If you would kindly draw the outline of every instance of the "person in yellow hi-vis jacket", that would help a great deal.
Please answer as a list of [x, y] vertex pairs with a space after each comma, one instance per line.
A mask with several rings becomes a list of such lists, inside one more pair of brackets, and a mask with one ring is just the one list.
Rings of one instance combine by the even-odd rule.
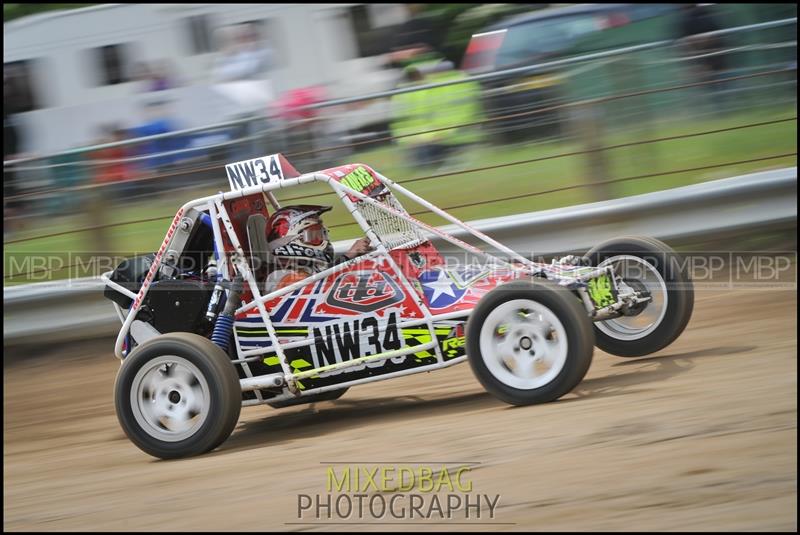
[[[449, 156], [461, 149], [482, 141], [480, 125], [469, 125], [481, 120], [483, 116], [480, 100], [480, 85], [474, 81], [464, 83], [419, 90], [392, 96], [393, 116], [392, 133], [399, 145], [408, 151], [414, 164], [418, 166], [441, 166]], [[399, 87], [422, 86], [464, 78], [466, 74], [453, 68], [447, 60], [410, 64], [405, 70], [405, 83]]]

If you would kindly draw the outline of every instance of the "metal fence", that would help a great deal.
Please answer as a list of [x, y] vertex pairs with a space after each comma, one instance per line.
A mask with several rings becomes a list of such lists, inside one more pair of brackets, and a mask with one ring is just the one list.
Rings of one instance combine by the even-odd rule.
[[[109, 246], [109, 229], [131, 228], [174, 216], [169, 211], [188, 198], [224, 188], [223, 163], [281, 151], [303, 172], [361, 159], [402, 182], [438, 189], [438, 203], [462, 216], [484, 204], [518, 211], [519, 199], [548, 197], [539, 208], [566, 204], [557, 194], [569, 195], [569, 203], [605, 200], [630, 193], [621, 185], [644, 181], [667, 187], [712, 178], [726, 172], [796, 164], [796, 96], [796, 18], [713, 32], [725, 38], [722, 47], [698, 53], [681, 41], [666, 40], [470, 77], [457, 72], [424, 74], [431, 79], [443, 74], [451, 77], [442, 83], [421, 83], [389, 92], [307, 106], [305, 119], [287, 120], [267, 116], [251, 117], [212, 126], [136, 139], [128, 139], [52, 154], [32, 156], [4, 162], [5, 202], [4, 250], [39, 246], [44, 240], [79, 235], [97, 251]], [[505, 181], [524, 181], [528, 186], [505, 193], [486, 182], [477, 187], [474, 176], [498, 177]], [[359, 105], [377, 99], [389, 99], [393, 116], [369, 116], [369, 108]], [[339, 128], [348, 117], [377, 125], [373, 132], [352, 132]], [[282, 201], [324, 198], [313, 190], [310, 196], [284, 195]], [[6, 266], [5, 281], [17, 278]], [[331, 229], [350, 225], [334, 220]], [[151, 212], [163, 206], [163, 213]]]

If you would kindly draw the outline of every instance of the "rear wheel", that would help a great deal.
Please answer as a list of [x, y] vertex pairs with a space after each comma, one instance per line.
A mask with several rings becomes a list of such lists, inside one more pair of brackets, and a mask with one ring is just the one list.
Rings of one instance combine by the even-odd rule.
[[134, 444], [150, 455], [164, 459], [176, 458], [200, 454], [214, 449], [227, 439], [237, 423], [241, 408], [241, 387], [232, 363], [224, 351], [207, 339], [192, 333], [170, 333], [155, 337], [138, 347], [123, 362], [117, 376], [114, 395], [118, 420], [125, 433]]
[[572, 390], [583, 379], [591, 364], [594, 341], [591, 323], [585, 311], [573, 294], [564, 288], [547, 281], [518, 281], [500, 286], [483, 297], [470, 317], [466, 331], [468, 360], [477, 378], [488, 391], [501, 400], [514, 405], [527, 405], [555, 400]]
[[589, 251], [585, 257], [591, 265], [598, 266], [612, 265], [623, 285], [650, 296], [650, 300], [627, 312], [621, 317], [594, 323], [597, 347], [610, 354], [625, 357], [636, 357], [653, 353], [671, 344], [684, 330], [692, 315], [694, 300], [693, 286], [684, 263], [677, 253], [661, 241], [646, 237], [623, 237], [609, 240], [600, 244]]

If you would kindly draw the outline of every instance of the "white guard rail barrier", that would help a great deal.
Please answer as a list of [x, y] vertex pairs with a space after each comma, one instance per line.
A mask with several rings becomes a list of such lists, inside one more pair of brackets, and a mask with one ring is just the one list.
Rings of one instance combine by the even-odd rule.
[[[474, 221], [469, 224], [524, 255], [547, 255], [584, 251], [603, 240], [614, 236], [635, 234], [652, 236], [667, 241], [700, 235], [726, 233], [759, 227], [797, 224], [797, 167], [760, 172], [662, 191], [576, 206]], [[119, 320], [110, 301], [102, 297], [103, 284], [98, 278], [30, 284], [4, 288], [4, 344], [63, 341], [113, 334], [119, 329]], [[469, 238], [464, 231], [452, 225], [441, 228], [462, 239]], [[336, 242], [336, 251], [345, 251], [353, 241]], [[109, 351], [114, 346], [109, 338]]]

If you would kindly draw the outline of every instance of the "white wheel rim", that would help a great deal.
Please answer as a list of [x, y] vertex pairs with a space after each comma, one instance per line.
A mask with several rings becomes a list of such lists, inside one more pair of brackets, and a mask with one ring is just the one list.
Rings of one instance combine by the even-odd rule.
[[192, 436], [203, 424], [208, 417], [210, 404], [210, 391], [206, 379], [195, 365], [181, 357], [171, 355], [156, 358], [150, 361], [136, 373], [131, 386], [130, 399], [133, 414], [141, 429], [154, 438], [168, 442], [177, 442]]
[[566, 363], [568, 346], [567, 335], [564, 327], [557, 317], [550, 309], [538, 302], [526, 299], [516, 299], [501, 304], [488, 315], [480, 330], [480, 345], [481, 357], [489, 372], [498, 380], [508, 386], [523, 390], [531, 390], [545, 386], [556, 378]]
[[640, 258], [629, 255], [618, 255], [604, 260], [598, 267], [613, 264], [618, 280], [625, 279], [635, 279], [645, 285], [651, 296], [651, 300], [647, 302], [646, 308], [639, 314], [635, 316], [625, 316], [595, 323], [598, 330], [615, 339], [627, 341], [637, 340], [645, 337], [652, 333], [662, 322], [665, 316], [668, 302], [668, 296], [665, 283], [661, 275], [653, 265]]

